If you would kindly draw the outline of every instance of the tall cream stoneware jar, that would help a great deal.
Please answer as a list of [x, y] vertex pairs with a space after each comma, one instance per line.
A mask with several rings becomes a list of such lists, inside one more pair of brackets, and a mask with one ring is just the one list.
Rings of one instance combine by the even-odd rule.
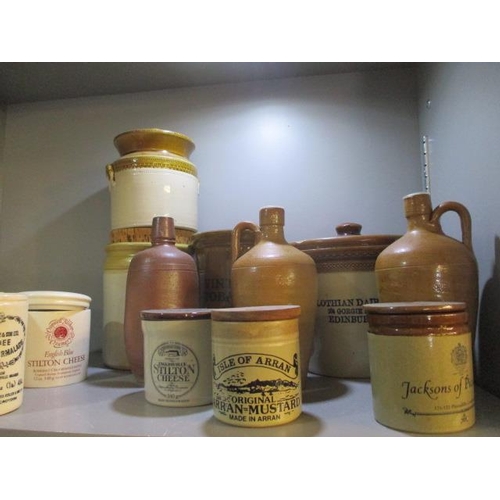
[[[287, 242], [284, 235], [285, 213], [282, 207], [265, 207], [260, 210], [258, 226], [250, 222], [241, 222], [234, 227], [232, 240], [233, 260], [231, 279], [233, 306], [239, 307], [275, 305], [299, 305], [301, 309], [299, 321], [299, 331], [302, 385], [306, 384], [309, 362], [313, 347], [317, 297], [317, 273], [315, 264], [313, 259]], [[239, 257], [242, 235], [246, 229], [255, 232], [255, 246]]]
[[188, 159], [195, 147], [193, 141], [185, 135], [177, 132], [152, 128], [133, 130], [115, 136], [114, 143], [121, 157], [106, 167], [111, 203], [111, 242], [132, 241], [145, 241], [150, 237], [152, 219], [156, 216], [169, 216], [175, 220], [177, 243], [187, 243], [189, 239], [197, 230], [199, 184], [196, 166]]
[[366, 335], [367, 321], [363, 305], [379, 302], [376, 279], [374, 271], [376, 258], [385, 248], [399, 237], [394, 235], [361, 235], [362, 225], [355, 223], [344, 223], [336, 227], [337, 236], [296, 242], [292, 244], [303, 251], [315, 261], [318, 274], [318, 296], [316, 312], [314, 347], [309, 366], [310, 372], [321, 375], [345, 378], [369, 378], [370, 374], [367, 337]]
[[25, 369], [26, 340], [28, 317], [28, 298], [25, 294], [13, 293], [0, 293], [0, 415], [11, 412], [19, 408], [23, 401]]
[[130, 366], [125, 348], [124, 329], [125, 300], [127, 275], [130, 262], [136, 253], [151, 247], [151, 243], [145, 242], [121, 242], [107, 245], [103, 276], [103, 332], [102, 345], [103, 361], [108, 367], [120, 370], [129, 370]]
[[462, 302], [401, 302], [373, 304], [365, 306], [369, 320], [368, 335], [374, 416], [379, 423], [398, 430], [421, 433], [447, 433], [465, 430], [475, 424], [475, 411], [472, 344], [470, 331], [467, 321], [466, 304]]

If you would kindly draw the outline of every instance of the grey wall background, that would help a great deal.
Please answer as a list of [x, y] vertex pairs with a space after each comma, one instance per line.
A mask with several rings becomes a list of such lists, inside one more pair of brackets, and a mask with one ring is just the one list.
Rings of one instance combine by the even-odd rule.
[[391, 70], [181, 89], [107, 97], [72, 99], [7, 106], [4, 157], [4, 193], [1, 216], [0, 253], [2, 290], [19, 291], [36, 289], [72, 291], [91, 295], [93, 316], [91, 350], [100, 348], [102, 317], [102, 270], [110, 227], [110, 203], [104, 165], [118, 158], [112, 139], [119, 133], [133, 128], [158, 127], [182, 132], [193, 138], [197, 147], [191, 158], [198, 168], [200, 181], [199, 212], [199, 231], [231, 228], [242, 219], [258, 222], [258, 210], [264, 205], [282, 205], [286, 212], [286, 236], [289, 241], [334, 235], [336, 224], [347, 221], [361, 222], [365, 234], [404, 232], [401, 197], [421, 188], [415, 72], [409, 70]]
[[[480, 383], [500, 396], [500, 218], [500, 199], [499, 194], [500, 184], [500, 63], [439, 63], [423, 65], [419, 74], [419, 110], [420, 134], [429, 136], [429, 149], [431, 188], [431, 195], [434, 206], [446, 200], [455, 200], [465, 205], [471, 211], [473, 244], [479, 267], [480, 295], [481, 302], [478, 327], [477, 362]], [[450, 213], [443, 221], [443, 228], [449, 234], [461, 240], [458, 218]]]

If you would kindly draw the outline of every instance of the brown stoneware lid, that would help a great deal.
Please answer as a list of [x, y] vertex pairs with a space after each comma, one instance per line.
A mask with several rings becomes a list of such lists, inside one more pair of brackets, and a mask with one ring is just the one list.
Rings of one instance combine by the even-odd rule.
[[414, 302], [392, 302], [368, 304], [364, 306], [365, 310], [373, 314], [389, 314], [393, 315], [402, 314], [406, 315], [411, 314], [435, 314], [452, 313], [465, 311], [467, 305], [463, 302], [448, 302], [426, 301], [418, 301]]
[[467, 319], [466, 304], [463, 302], [446, 302], [423, 301], [419, 302], [401, 302], [370, 304], [365, 305], [364, 308], [367, 314], [370, 327], [378, 327], [392, 329], [383, 333], [389, 333], [398, 334], [398, 329], [411, 328], [442, 327], [454, 328], [454, 326], [467, 324]]
[[172, 131], [153, 128], [137, 129], [121, 133], [114, 138], [114, 144], [121, 156], [139, 151], [170, 151], [178, 155], [188, 157], [196, 147], [191, 138], [183, 134]]
[[233, 308], [221, 309], [216, 309], [212, 310], [212, 320], [217, 321], [240, 322], [263, 321], [285, 320], [299, 317], [301, 309], [298, 305], [272, 305], [268, 306], [254, 306]]
[[153, 309], [151, 310], [145, 310], [141, 311], [141, 319], [149, 321], [167, 321], [190, 320], [211, 319], [211, 309]]
[[400, 237], [400, 235], [361, 235], [362, 225], [355, 223], [349, 222], [341, 224], [336, 227], [337, 236], [331, 237], [299, 241], [291, 244], [309, 255], [317, 262], [332, 260], [371, 260], [375, 261], [381, 251]]

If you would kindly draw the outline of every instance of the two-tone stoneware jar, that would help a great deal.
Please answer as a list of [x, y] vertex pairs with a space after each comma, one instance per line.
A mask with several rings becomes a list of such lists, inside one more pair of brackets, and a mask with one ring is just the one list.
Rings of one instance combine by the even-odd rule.
[[362, 225], [355, 223], [345, 223], [336, 227], [337, 236], [301, 241], [292, 244], [313, 258], [318, 272], [318, 293], [313, 354], [308, 369], [313, 373], [327, 376], [347, 378], [369, 378], [370, 374], [366, 333], [367, 321], [363, 306], [366, 304], [379, 302], [374, 270], [377, 257], [386, 247], [397, 239], [397, 235], [361, 235]]
[[214, 416], [219, 420], [228, 424], [244, 427], [268, 427], [288, 423], [298, 418], [302, 411], [302, 391], [300, 361], [299, 324], [300, 306], [292, 305], [277, 305], [219, 309], [212, 311], [213, 404]]
[[169, 216], [175, 220], [177, 243], [186, 243], [197, 229], [199, 182], [195, 165], [188, 158], [195, 148], [194, 142], [186, 134], [153, 128], [133, 130], [122, 133], [115, 137], [114, 144], [121, 157], [106, 167], [106, 171], [111, 199], [111, 242], [134, 241], [149, 241], [152, 219], [156, 216]]
[[365, 305], [368, 318], [368, 335], [374, 417], [380, 424], [402, 431], [424, 433], [447, 433], [465, 430], [475, 424], [475, 411], [472, 344], [465, 302], [399, 302]]

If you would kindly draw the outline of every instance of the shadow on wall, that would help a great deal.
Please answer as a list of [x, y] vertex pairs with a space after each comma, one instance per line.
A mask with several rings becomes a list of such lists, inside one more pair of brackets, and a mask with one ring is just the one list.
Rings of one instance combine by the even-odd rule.
[[494, 244], [495, 246], [495, 261], [492, 275], [485, 285], [483, 290], [480, 307], [478, 331], [477, 358], [478, 362], [477, 379], [477, 384], [500, 398], [500, 237], [496, 235]]
[[39, 262], [36, 266], [38, 275], [36, 281], [38, 289], [59, 290], [86, 294], [92, 298], [91, 306], [91, 351], [100, 348], [100, 336], [103, 318], [102, 291], [102, 276], [105, 257], [105, 247], [110, 241], [109, 214], [110, 210], [109, 195], [107, 189], [103, 189], [72, 208], [40, 230], [35, 236], [36, 258]]

